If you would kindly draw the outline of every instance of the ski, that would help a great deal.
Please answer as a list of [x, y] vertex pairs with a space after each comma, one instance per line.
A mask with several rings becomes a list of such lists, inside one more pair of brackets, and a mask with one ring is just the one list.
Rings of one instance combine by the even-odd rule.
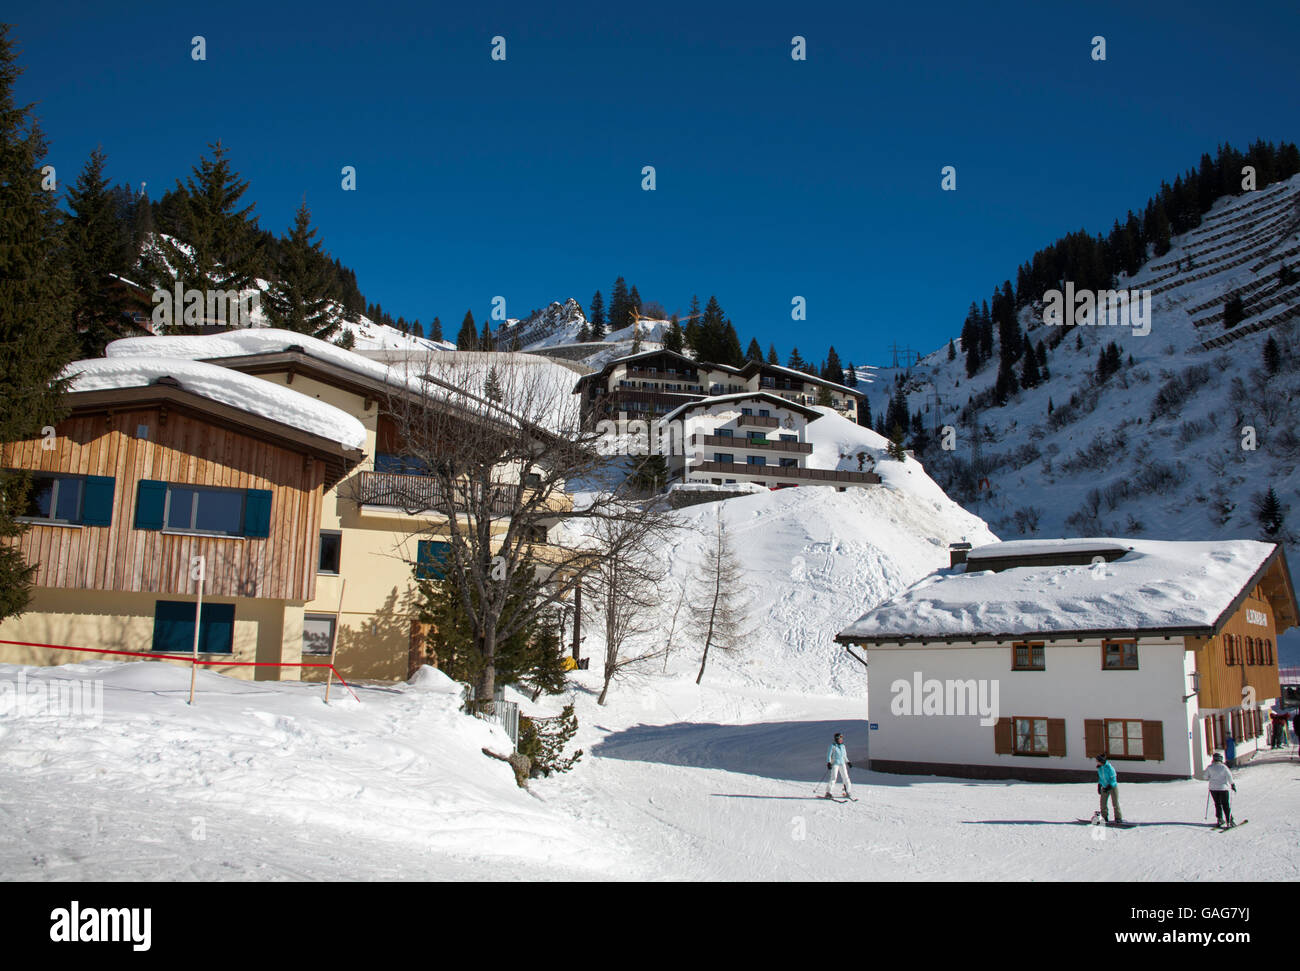
[[[1123, 829], [1134, 828], [1140, 824], [1126, 821], [1121, 822], [1106, 822], [1105, 825], [1109, 828], [1116, 828]], [[1076, 819], [1075, 822], [1079, 824], [1090, 825], [1097, 825], [1097, 816], [1090, 819]]]
[[1231, 826], [1216, 826], [1213, 828], [1217, 831], [1223, 832], [1238, 828], [1248, 823], [1250, 819], [1246, 819], [1235, 823]]

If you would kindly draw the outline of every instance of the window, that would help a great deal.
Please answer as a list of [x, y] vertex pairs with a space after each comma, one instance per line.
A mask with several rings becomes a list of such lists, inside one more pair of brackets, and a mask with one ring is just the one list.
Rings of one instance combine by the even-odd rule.
[[780, 460], [780, 467], [797, 467], [797, 459], [782, 457]]
[[1143, 724], [1142, 720], [1117, 719], [1105, 719], [1106, 741], [1106, 752], [1110, 757], [1140, 759], [1144, 758], [1144, 741]]
[[1032, 717], [1015, 717], [1014, 722], [1014, 755], [1048, 755], [1048, 719]]
[[752, 408], [742, 407], [742, 415], [751, 416], [754, 414]]
[[1045, 671], [1045, 649], [1043, 643], [1034, 643], [1027, 642], [1013, 644], [1012, 671]]
[[542, 478], [539, 473], [529, 472], [524, 475], [524, 486], [531, 488], [539, 488], [542, 484]]
[[1245, 638], [1245, 664], [1253, 666], [1256, 662], [1255, 639], [1249, 636]]
[[1225, 660], [1225, 664], [1230, 666], [1235, 663], [1234, 648], [1234, 637], [1230, 634], [1223, 634]]
[[748, 441], [761, 444], [767, 444], [768, 440], [766, 434], [762, 432], [756, 432], [752, 431], [748, 433]]
[[734, 454], [730, 453], [714, 453], [714, 462], [721, 464], [730, 464], [734, 462]]
[[318, 560], [318, 573], [336, 575], [340, 572], [341, 548], [341, 531], [327, 530], [320, 533], [320, 550]]
[[798, 437], [794, 434], [788, 434], [782, 433], [779, 437], [781, 441], [786, 442], [798, 442]]
[[757, 456], [751, 455], [747, 457], [747, 464], [753, 466], [764, 466], [767, 464], [767, 460], [766, 456], [759, 455]]
[[[196, 602], [157, 601], [152, 648], [155, 653], [190, 654], [193, 650]], [[205, 654], [229, 654], [233, 652], [233, 628], [235, 604], [203, 603], [200, 616], [199, 652]]]
[[178, 531], [218, 535], [264, 538], [269, 537], [272, 493], [268, 490], [248, 489], [223, 489], [170, 483], [152, 480], [140, 480], [137, 491], [135, 525], [137, 529]]
[[336, 627], [336, 616], [328, 614], [304, 614], [302, 655], [328, 656], [332, 653]]
[[98, 476], [76, 476], [35, 473], [32, 477], [25, 509], [19, 519], [35, 523], [95, 526], [109, 526], [111, 519], [115, 481], [112, 477]]
[[770, 417], [770, 409], [760, 409], [758, 413], [760, 417]]
[[715, 432], [716, 435], [720, 437], [730, 438], [734, 437], [732, 429], [726, 428], [718, 428]]
[[548, 532], [546, 525], [535, 524], [527, 527], [526, 539], [531, 543], [546, 543], [548, 539]]
[[1103, 670], [1138, 670], [1138, 658], [1136, 641], [1103, 641]]
[[1270, 639], [1266, 639], [1263, 641], [1264, 647], [1264, 659], [1262, 663], [1270, 666], [1274, 664], [1273, 647]]
[[417, 580], [442, 580], [446, 574], [446, 566], [450, 557], [450, 544], [446, 542], [420, 540], [417, 545], [417, 560], [415, 572]]

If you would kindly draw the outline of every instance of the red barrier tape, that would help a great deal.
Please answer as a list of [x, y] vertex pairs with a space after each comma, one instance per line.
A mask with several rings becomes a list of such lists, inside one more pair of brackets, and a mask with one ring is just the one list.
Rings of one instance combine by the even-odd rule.
[[326, 663], [284, 662], [251, 662], [194, 660], [191, 655], [178, 655], [120, 651], [84, 648], [40, 643], [0, 640], [0, 644], [46, 648], [50, 649], [125, 656], [136, 658], [152, 658], [181, 661], [206, 666], [262, 666], [312, 668], [329, 668], [359, 703], [360, 698], [332, 664]]

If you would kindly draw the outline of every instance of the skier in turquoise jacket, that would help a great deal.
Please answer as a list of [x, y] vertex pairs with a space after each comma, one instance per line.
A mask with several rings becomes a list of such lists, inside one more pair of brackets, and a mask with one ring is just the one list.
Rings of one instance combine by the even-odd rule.
[[1109, 762], [1105, 752], [1096, 756], [1098, 775], [1098, 791], [1100, 798], [1099, 814], [1104, 822], [1109, 823], [1107, 802], [1108, 797], [1113, 808], [1116, 823], [1122, 823], [1122, 818], [1118, 795], [1117, 775], [1115, 770]]
[[836, 782], [837, 777], [841, 777], [845, 796], [851, 798], [851, 783], [849, 777], [848, 769], [852, 767], [852, 763], [848, 761], [842, 733], [835, 733], [833, 741], [828, 750], [826, 759], [827, 763], [828, 777], [826, 798], [832, 798], [831, 791]]

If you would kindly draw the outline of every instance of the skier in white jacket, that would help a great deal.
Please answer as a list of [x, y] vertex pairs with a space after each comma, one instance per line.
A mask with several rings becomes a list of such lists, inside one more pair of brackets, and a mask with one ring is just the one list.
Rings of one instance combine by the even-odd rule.
[[1225, 763], [1223, 753], [1215, 751], [1211, 765], [1206, 770], [1206, 778], [1209, 785], [1210, 795], [1214, 803], [1216, 815], [1216, 826], [1233, 827], [1235, 823], [1231, 811], [1229, 790], [1235, 793], [1236, 789], [1231, 771]]
[[848, 761], [842, 733], [835, 733], [833, 743], [828, 747], [827, 760], [828, 780], [826, 798], [832, 798], [831, 791], [836, 783], [837, 777], [841, 777], [845, 796], [851, 798], [851, 783], [849, 777], [848, 769], [852, 767], [852, 763]]

